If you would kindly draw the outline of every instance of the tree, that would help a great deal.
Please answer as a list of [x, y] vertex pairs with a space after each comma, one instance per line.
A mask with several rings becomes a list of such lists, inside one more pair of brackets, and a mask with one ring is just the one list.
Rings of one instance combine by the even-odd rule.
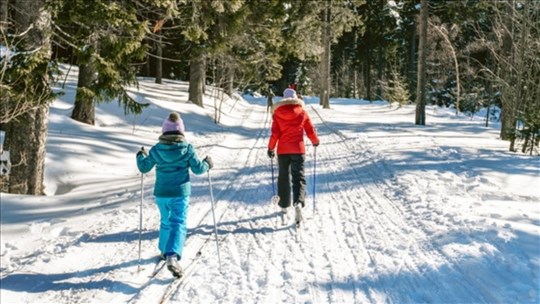
[[501, 48], [493, 53], [499, 66], [499, 72], [493, 75], [501, 90], [502, 104], [502, 119], [501, 138], [510, 140], [510, 151], [516, 151], [516, 140], [524, 140], [524, 146], [522, 151], [526, 152], [528, 148], [531, 154], [538, 143], [540, 136], [538, 131], [540, 124], [540, 110], [538, 98], [538, 84], [540, 80], [540, 34], [539, 30], [540, 22], [540, 2], [522, 2], [512, 1], [505, 4], [506, 15], [499, 11], [495, 30], [501, 42]]
[[428, 16], [428, 0], [421, 0], [421, 6], [419, 20], [419, 27], [418, 66], [418, 76], [416, 96], [416, 107], [415, 124], [420, 125], [425, 125], [426, 121], [425, 107], [426, 103], [426, 51], [427, 50], [426, 43], [427, 38]]
[[359, 16], [356, 12], [356, 7], [365, 3], [361, 0], [352, 1], [334, 0], [327, 0], [323, 2], [320, 13], [321, 17], [322, 51], [320, 59], [321, 66], [320, 85], [320, 102], [323, 108], [330, 108], [330, 104], [329, 100], [332, 90], [331, 76], [332, 72], [331, 62], [332, 54], [331, 45], [338, 42], [338, 39], [346, 32], [350, 31], [354, 28], [358, 29], [360, 22]]
[[321, 14], [322, 26], [321, 28], [323, 52], [320, 61], [320, 104], [325, 108], [330, 108], [330, 104], [329, 97], [330, 99], [331, 77], [331, 48], [332, 36], [331, 27], [332, 7], [331, 9], [332, 0], [328, 0], [324, 2]]
[[188, 100], [197, 105], [201, 107], [204, 107], [203, 98], [205, 90], [206, 70], [206, 57], [203, 53], [199, 55], [194, 55], [191, 60], [190, 64], [189, 91], [189, 95]]
[[127, 93], [126, 86], [137, 84], [136, 75], [137, 69], [134, 64], [141, 61], [144, 57], [147, 47], [142, 42], [148, 30], [149, 23], [140, 12], [141, 9], [166, 7], [171, 12], [174, 2], [153, 0], [127, 1], [116, 0], [112, 1], [56, 0], [50, 0], [49, 7], [54, 14], [55, 38], [58, 44], [68, 47], [75, 53], [76, 63], [79, 67], [79, 80], [72, 118], [88, 124], [94, 124], [94, 112], [95, 102], [106, 102], [118, 98], [119, 103], [123, 106], [126, 112], [140, 113], [142, 105], [133, 100]]
[[182, 34], [189, 46], [190, 50], [189, 101], [199, 106], [203, 107], [203, 99], [205, 88], [207, 60], [213, 54], [223, 47], [228, 39], [241, 29], [237, 21], [242, 18], [243, 14], [244, 0], [232, 0], [230, 1], [193, 1], [185, 4], [180, 8], [181, 14], [178, 18], [182, 28]]
[[44, 8], [44, 0], [34, 1], [3, 1], [0, 7], [2, 19], [1, 32], [6, 44], [0, 45], [3, 49], [0, 61], [2, 67], [0, 76], [1, 106], [1, 129], [6, 132], [5, 148], [11, 152], [13, 166], [9, 178], [8, 193], [37, 195], [44, 194], [44, 180], [45, 144], [47, 132], [47, 118], [49, 110], [48, 104], [54, 96], [49, 85], [49, 80], [51, 75], [50, 54], [50, 15]]
[[[384, 84], [389, 82], [402, 81], [402, 77], [395, 78], [396, 71], [406, 76], [409, 60], [409, 52], [411, 41], [410, 34], [412, 26], [411, 21], [413, 13], [417, 14], [410, 2], [377, 0], [375, 1], [367, 1], [363, 4], [356, 6], [353, 10], [361, 20], [351, 33], [345, 33], [333, 49], [332, 65], [338, 67], [344, 65], [354, 67], [348, 77], [355, 81], [348, 81], [354, 89], [346, 89], [345, 92], [353, 91], [363, 98], [370, 100], [387, 98]], [[334, 75], [335, 83], [344, 79], [342, 75]], [[409, 85], [403, 84], [404, 88]], [[336, 69], [332, 68], [334, 74]]]
[[[243, 8], [243, 14], [237, 20], [242, 23], [241, 30], [230, 36], [224, 47], [212, 56], [217, 57], [219, 64], [218, 73], [226, 93], [230, 95], [234, 86], [241, 89], [247, 86], [258, 88], [267, 87], [269, 81], [277, 80], [280, 75], [280, 56], [285, 48], [290, 47], [285, 42], [282, 32], [285, 16], [284, 12], [285, 7], [280, 0], [267, 0], [262, 2], [258, 1], [247, 1]], [[260, 20], [267, 20], [262, 24]]]
[[448, 46], [454, 63], [456, 78], [456, 101], [455, 106], [457, 115], [460, 107], [460, 97], [461, 93], [460, 89], [461, 85], [460, 78], [459, 63], [457, 57], [457, 53], [449, 37], [448, 30], [443, 26], [439, 26], [428, 23], [444, 40]]
[[[149, 54], [152, 58], [161, 57], [164, 62], [164, 70], [177, 79], [190, 80], [189, 100], [194, 103], [203, 106], [202, 98], [205, 93], [205, 83], [209, 82], [224, 88], [226, 94], [230, 96], [235, 88], [240, 89], [248, 84], [258, 86], [265, 82], [279, 77], [279, 55], [284, 47], [282, 32], [285, 7], [282, 0], [237, 1], [196, 1], [179, 3], [178, 14], [164, 21], [160, 28], [160, 34], [153, 33], [147, 37], [150, 45], [161, 38], [163, 47], [163, 57]], [[160, 59], [152, 59], [151, 71]]]
[[[143, 2], [134, 1], [138, 18], [140, 21], [148, 21], [149, 30], [146, 31], [146, 35], [142, 47], [147, 46], [146, 51], [146, 60], [145, 65], [149, 70], [151, 58], [155, 60], [155, 83], [162, 84], [163, 73], [163, 66], [164, 56], [163, 52], [164, 48], [167, 43], [167, 38], [164, 34], [165, 23], [169, 22], [173, 17], [178, 15], [177, 4], [176, 0], [147, 0]], [[148, 50], [149, 46], [153, 46], [152, 50]], [[155, 54], [150, 53], [155, 49]]]
[[430, 89], [428, 95], [428, 100], [439, 105], [454, 106], [456, 110], [456, 114], [460, 111], [474, 113], [487, 96], [485, 96], [488, 90], [480, 68], [479, 62], [485, 61], [485, 52], [477, 47], [479, 38], [474, 29], [474, 23], [477, 22], [484, 27], [489, 24], [489, 13], [486, 9], [487, 5], [485, 1], [472, 0], [441, 2], [430, 2], [430, 11], [428, 35], [428, 60], [427, 72]]
[[538, 149], [540, 118], [539, 96], [540, 66], [540, 3], [535, 1], [511, 1], [488, 3], [489, 22], [484, 23], [476, 22], [476, 32], [478, 36], [477, 49], [485, 50], [485, 60], [479, 62], [485, 79], [500, 98], [501, 106], [501, 126], [500, 135], [501, 139], [510, 141], [509, 150], [514, 151], [518, 150], [518, 143], [522, 143], [522, 152], [527, 152], [531, 154]]

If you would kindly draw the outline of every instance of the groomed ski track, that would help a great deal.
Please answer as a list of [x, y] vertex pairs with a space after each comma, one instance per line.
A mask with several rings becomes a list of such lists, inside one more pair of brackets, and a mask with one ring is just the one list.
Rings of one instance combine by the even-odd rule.
[[[314, 149], [307, 139], [306, 168], [307, 192], [304, 222], [298, 231], [294, 227], [294, 212], [291, 207], [284, 226], [276, 205], [271, 205], [272, 189], [270, 160], [266, 155], [272, 116], [267, 112], [264, 98], [256, 98], [250, 103], [241, 101], [225, 104], [222, 112], [228, 121], [204, 135], [190, 128], [190, 121], [184, 121], [191, 133], [188, 139], [195, 147], [199, 156], [211, 155], [216, 166], [210, 171], [215, 201], [221, 265], [218, 260], [207, 175], [193, 176], [188, 221], [188, 237], [181, 262], [186, 276], [175, 282], [166, 267], [151, 279], [156, 259], [159, 218], [152, 195], [155, 172], [144, 176], [142, 255], [138, 261], [140, 175], [116, 176], [88, 184], [96, 193], [88, 197], [75, 197], [77, 193], [64, 195], [67, 202], [93, 201], [95, 206], [55, 220], [51, 224], [74, 221], [86, 223], [84, 231], [61, 230], [44, 237], [45, 245], [27, 254], [10, 257], [3, 265], [2, 289], [25, 303], [32, 302], [39, 295], [40, 302], [53, 303], [371, 303], [500, 303], [512, 298], [518, 303], [534, 303], [538, 296], [534, 291], [538, 278], [534, 276], [535, 257], [529, 257], [500, 234], [510, 230], [504, 225], [497, 230], [484, 218], [471, 216], [472, 206], [483, 201], [466, 190], [467, 182], [481, 183], [473, 177], [456, 176], [453, 172], [437, 172], [436, 179], [401, 171], [400, 150], [377, 145], [376, 139], [367, 137], [363, 132], [371, 124], [362, 122], [359, 113], [342, 113], [333, 117], [354, 117], [346, 122], [332, 120], [332, 111], [308, 102], [306, 109], [317, 129], [321, 144], [317, 149], [316, 202], [312, 202]], [[133, 135], [121, 134], [127, 149], [140, 144], [142, 131], [153, 142], [157, 134], [147, 130], [159, 128], [152, 126]], [[438, 153], [446, 152], [436, 139], [425, 135], [426, 142], [412, 143]], [[389, 116], [394, 109], [365, 105], [363, 118], [369, 118], [369, 111], [382, 111]], [[424, 132], [414, 128], [398, 128], [396, 140], [406, 140], [406, 132]], [[454, 188], [457, 197], [441, 197], [436, 190]], [[523, 273], [537, 279], [533, 282], [512, 281]], [[170, 83], [161, 92], [179, 92], [177, 85]], [[171, 101], [165, 108], [186, 105]], [[73, 266], [65, 261], [78, 260]]]
[[[309, 145], [306, 157], [307, 201], [304, 210], [305, 222], [298, 234], [294, 229], [292, 209], [289, 213], [287, 225], [282, 225], [278, 212], [278, 207], [270, 203], [272, 192], [270, 162], [266, 154], [271, 118], [262, 105], [253, 105], [241, 119], [239, 132], [202, 151], [201, 155], [209, 154], [214, 157], [216, 169], [212, 169], [222, 264], [220, 268], [212, 232], [212, 222], [208, 212], [210, 204], [199, 204], [189, 212], [192, 220], [198, 216], [206, 221], [193, 229], [194, 238], [206, 238], [201, 260], [186, 276], [167, 302], [218, 303], [394, 303], [456, 300], [456, 289], [464, 301], [497, 302], [492, 298], [489, 283], [480, 281], [457, 260], [453, 260], [433, 244], [429, 225], [441, 225], [446, 220], [459, 221], [459, 215], [440, 212], [441, 218], [430, 220], [400, 186], [384, 156], [373, 150], [361, 136], [344, 135], [333, 122], [325, 120], [324, 111], [317, 106], [306, 105], [320, 137], [321, 144], [317, 151], [317, 197], [313, 204], [313, 147]], [[138, 292], [145, 301], [160, 298], [161, 289], [156, 292], [142, 289]], [[194, 195], [194, 201], [209, 201], [204, 191]], [[226, 285], [234, 286], [234, 292], [213, 294], [212, 290], [227, 290]], [[188, 240], [186, 251], [194, 250]], [[487, 260], [487, 270], [495, 262]], [[433, 269], [433, 265], [439, 265], [443, 270]], [[415, 292], [400, 293], [401, 289]]]

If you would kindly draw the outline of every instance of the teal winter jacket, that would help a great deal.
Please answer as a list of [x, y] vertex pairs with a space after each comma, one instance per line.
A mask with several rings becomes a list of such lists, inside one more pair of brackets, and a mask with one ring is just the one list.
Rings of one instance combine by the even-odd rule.
[[143, 173], [147, 173], [156, 165], [156, 177], [154, 191], [155, 197], [178, 197], [191, 195], [191, 189], [189, 169], [195, 174], [199, 175], [209, 171], [208, 163], [199, 159], [192, 145], [188, 143], [184, 140], [184, 136], [180, 133], [170, 134], [167, 133], [160, 136], [159, 142], [150, 149], [148, 156], [138, 153], [136, 158], [139, 171]]

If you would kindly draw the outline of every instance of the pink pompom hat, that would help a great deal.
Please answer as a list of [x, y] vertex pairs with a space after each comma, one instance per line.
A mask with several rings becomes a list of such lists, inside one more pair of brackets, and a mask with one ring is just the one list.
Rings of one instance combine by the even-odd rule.
[[164, 121], [162, 125], [162, 133], [173, 132], [177, 131], [183, 134], [184, 134], [185, 130], [184, 126], [183, 121], [178, 113], [174, 112], [173, 112], [169, 114], [169, 115]]

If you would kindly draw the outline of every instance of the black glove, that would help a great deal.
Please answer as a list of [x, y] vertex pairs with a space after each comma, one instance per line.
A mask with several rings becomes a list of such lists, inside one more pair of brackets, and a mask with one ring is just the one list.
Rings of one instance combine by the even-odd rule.
[[140, 149], [137, 153], [137, 156], [142, 155], [144, 155], [146, 157], [148, 155], [145, 149], [143, 148], [145, 147], [141, 147], [141, 151]]
[[318, 143], [313, 144], [314, 147], [318, 147], [320, 142], [316, 142]]
[[206, 156], [203, 160], [204, 161], [208, 164], [209, 168], [209, 170], [213, 168], [214, 165], [212, 160], [210, 156]]
[[269, 158], [273, 158], [275, 157], [275, 153], [274, 150], [268, 150], [267, 153]]

